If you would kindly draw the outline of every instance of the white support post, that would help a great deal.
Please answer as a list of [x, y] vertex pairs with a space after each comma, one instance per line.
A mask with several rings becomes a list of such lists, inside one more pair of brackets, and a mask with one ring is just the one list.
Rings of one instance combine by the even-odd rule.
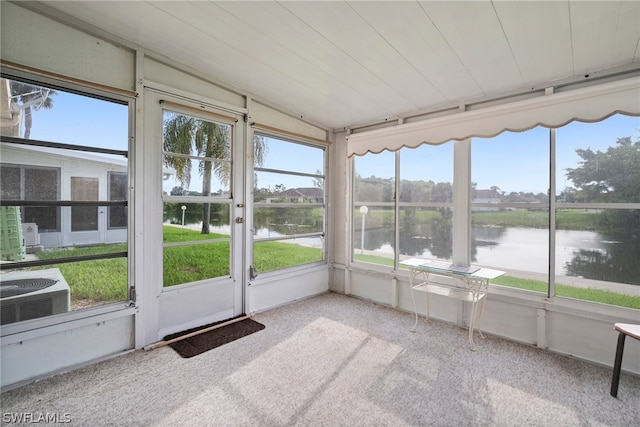
[[547, 349], [546, 334], [546, 310], [542, 309], [537, 309], [537, 348]]
[[452, 238], [453, 263], [457, 265], [467, 266], [470, 264], [471, 252], [470, 248], [471, 244], [471, 190], [471, 138], [466, 140], [454, 142], [454, 166], [453, 199], [453, 222], [455, 225]]
[[398, 286], [398, 279], [396, 278], [392, 278], [391, 281], [391, 305], [394, 309], [398, 307], [398, 299], [399, 301], [398, 291], [399, 287]]

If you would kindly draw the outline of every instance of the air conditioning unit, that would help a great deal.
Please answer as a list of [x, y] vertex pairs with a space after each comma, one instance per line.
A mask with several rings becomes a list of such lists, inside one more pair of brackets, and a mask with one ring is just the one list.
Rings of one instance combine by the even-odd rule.
[[22, 233], [24, 241], [26, 246], [36, 246], [40, 245], [40, 237], [38, 233], [38, 227], [36, 223], [22, 223]]
[[4, 325], [20, 321], [29, 320], [56, 314], [68, 312], [70, 308], [70, 288], [58, 268], [44, 270], [9, 273], [1, 275], [0, 288], [4, 296], [0, 300], [0, 324]]

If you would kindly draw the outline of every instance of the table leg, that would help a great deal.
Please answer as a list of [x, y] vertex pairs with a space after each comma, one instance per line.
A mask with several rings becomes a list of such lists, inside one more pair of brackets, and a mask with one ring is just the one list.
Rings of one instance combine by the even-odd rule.
[[[426, 308], [425, 323], [427, 323], [429, 319], [429, 292], [428, 292], [425, 287], [425, 299]], [[426, 287], [428, 283], [429, 277], [429, 273], [423, 273], [425, 286]]]
[[481, 325], [481, 321], [483, 313], [485, 301], [488, 295], [488, 280], [482, 284], [480, 289], [481, 289], [479, 296], [480, 298], [480, 302], [479, 300], [480, 307], [478, 315], [478, 325], [477, 325], [480, 337], [484, 339], [484, 335], [482, 334]]
[[617, 397], [621, 368], [622, 360], [623, 356], [624, 346], [626, 335], [620, 331], [618, 339], [616, 352], [613, 372], [611, 388], [610, 393], [612, 397]]
[[415, 332], [418, 322], [418, 316], [415, 298], [414, 291], [415, 293], [414, 286], [414, 279], [415, 273], [411, 271], [410, 278], [410, 289], [413, 305], [415, 317], [415, 321], [413, 327], [411, 328], [411, 332]]
[[473, 338], [473, 331], [476, 325], [477, 305], [477, 297], [474, 292], [471, 304], [472, 304], [472, 308], [470, 317], [469, 334], [469, 338], [470, 348], [473, 352], [474, 351], [476, 350], [475, 345]]

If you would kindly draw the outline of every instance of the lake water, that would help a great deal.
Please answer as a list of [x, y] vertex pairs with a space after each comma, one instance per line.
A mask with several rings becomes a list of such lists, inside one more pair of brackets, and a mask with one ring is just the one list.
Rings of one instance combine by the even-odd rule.
[[[624, 242], [607, 238], [596, 232], [587, 231], [559, 230], [556, 234], [556, 275], [561, 276], [583, 277], [590, 279], [640, 285], [640, 248], [637, 241]], [[472, 231], [472, 263], [484, 266], [544, 274], [548, 274], [549, 238], [548, 230], [516, 227], [474, 227]], [[425, 258], [451, 258], [451, 238], [445, 235], [439, 243], [434, 239], [401, 236], [403, 255]], [[365, 250], [369, 253], [378, 253], [391, 257], [394, 252], [391, 229], [366, 230], [365, 239]], [[361, 234], [357, 231], [354, 240], [357, 254], [360, 246]]]
[[[599, 233], [590, 231], [558, 230], [556, 234], [556, 275], [561, 276], [583, 277], [590, 279], [640, 285], [640, 248], [636, 242], [626, 242], [609, 239]], [[472, 263], [484, 266], [544, 274], [548, 274], [548, 230], [517, 227], [474, 227], [472, 231]], [[405, 255], [426, 258], [450, 258], [451, 247], [450, 236], [445, 236], [440, 243], [422, 240], [416, 243], [413, 237], [400, 237], [410, 248], [404, 248]], [[388, 229], [366, 230], [365, 239], [365, 251], [391, 257], [395, 251], [391, 243], [393, 232]], [[322, 238], [300, 238], [291, 242], [314, 247], [322, 247]], [[255, 233], [256, 237], [278, 237], [282, 235], [266, 228], [260, 228]], [[226, 234], [230, 234], [230, 226], [211, 226], [211, 231]], [[361, 237], [358, 229], [354, 237], [355, 252], [358, 253]], [[192, 224], [188, 228], [200, 229], [200, 225]]]

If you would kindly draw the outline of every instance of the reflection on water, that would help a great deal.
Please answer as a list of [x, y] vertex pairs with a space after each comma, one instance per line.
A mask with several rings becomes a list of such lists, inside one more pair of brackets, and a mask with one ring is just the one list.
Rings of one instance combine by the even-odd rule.
[[[632, 238], [628, 241], [608, 237], [592, 231], [558, 230], [556, 234], [556, 274], [560, 276], [576, 276], [590, 279], [631, 284], [640, 284], [640, 249], [637, 241]], [[549, 230], [519, 227], [498, 227], [484, 226], [472, 228], [472, 262], [484, 266], [546, 274], [548, 273]], [[440, 253], [446, 253], [441, 248], [452, 243], [450, 238], [436, 235], [424, 236], [403, 236], [401, 231], [400, 240], [400, 248], [403, 255], [427, 258], [436, 258], [431, 248], [440, 248]], [[383, 254], [393, 254], [394, 249], [392, 229], [366, 230], [365, 239], [365, 250]], [[360, 242], [360, 231], [354, 234], [354, 242]], [[445, 241], [436, 242], [441, 239]]]
[[[322, 242], [322, 237], [318, 236], [319, 237], [307, 237], [283, 240], [285, 242], [297, 244], [310, 247], [321, 248], [323, 247]], [[281, 237], [286, 235], [277, 232], [268, 228], [258, 228], [254, 234], [254, 238], [260, 238]], [[231, 228], [229, 224], [223, 225], [210, 226], [210, 232], [220, 234], [231, 235]], [[202, 226], [200, 221], [199, 223], [187, 224], [183, 227], [190, 229], [200, 231]]]
[[480, 265], [493, 266], [516, 270], [544, 273], [548, 273], [548, 231], [537, 229], [493, 227], [474, 227], [472, 233], [475, 241], [481, 244], [476, 244], [472, 261]]

